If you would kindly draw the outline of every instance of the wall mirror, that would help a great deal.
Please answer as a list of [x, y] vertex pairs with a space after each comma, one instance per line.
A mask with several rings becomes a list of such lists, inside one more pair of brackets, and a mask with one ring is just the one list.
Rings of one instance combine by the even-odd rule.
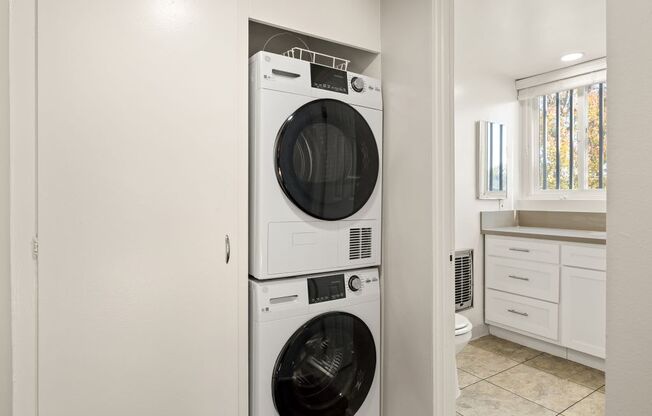
[[477, 165], [478, 173], [477, 186], [479, 199], [507, 199], [507, 168], [506, 145], [506, 129], [504, 124], [486, 121], [478, 121], [477, 126], [478, 148], [478, 161]]

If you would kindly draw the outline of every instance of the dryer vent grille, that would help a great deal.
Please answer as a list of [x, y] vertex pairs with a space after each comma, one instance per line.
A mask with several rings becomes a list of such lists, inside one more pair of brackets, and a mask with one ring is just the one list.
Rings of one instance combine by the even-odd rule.
[[471, 308], [473, 305], [473, 250], [461, 250], [455, 252], [454, 260], [455, 272], [455, 297], [456, 311], [459, 311]]
[[372, 228], [368, 227], [363, 228], [351, 228], [349, 236], [349, 259], [354, 260], [371, 258], [372, 252]]

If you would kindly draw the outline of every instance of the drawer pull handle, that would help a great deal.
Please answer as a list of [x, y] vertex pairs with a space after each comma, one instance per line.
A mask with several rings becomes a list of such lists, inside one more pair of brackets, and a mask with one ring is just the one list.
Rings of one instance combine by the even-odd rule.
[[524, 277], [513, 275], [509, 275], [508, 277], [513, 279], [525, 281], [530, 281], [530, 279], [526, 277]]
[[275, 75], [282, 76], [290, 78], [298, 78], [302, 75], [299, 74], [281, 70], [276, 69], [272, 69], [272, 73]]
[[529, 253], [530, 251], [529, 249], [519, 248], [509, 248], [510, 251], [514, 251], [518, 252]]
[[508, 309], [508, 312], [522, 316], [527, 317], [529, 316], [529, 314], [525, 312], [521, 312], [514, 309]]

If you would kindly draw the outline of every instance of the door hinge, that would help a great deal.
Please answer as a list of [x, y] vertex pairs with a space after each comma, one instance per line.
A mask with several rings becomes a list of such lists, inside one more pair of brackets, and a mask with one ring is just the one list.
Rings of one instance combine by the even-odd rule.
[[37, 237], [34, 237], [32, 240], [32, 254], [34, 259], [38, 259], [39, 249], [39, 243]]

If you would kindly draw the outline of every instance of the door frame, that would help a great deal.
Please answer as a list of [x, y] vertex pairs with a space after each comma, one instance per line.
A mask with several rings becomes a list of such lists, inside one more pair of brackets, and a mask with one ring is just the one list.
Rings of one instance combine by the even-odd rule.
[[433, 206], [432, 236], [433, 240], [433, 337], [433, 407], [434, 415], [441, 416], [454, 415], [456, 398], [454, 383], [452, 381], [455, 373], [454, 306], [454, 271], [451, 257], [455, 248], [453, 223], [455, 223], [454, 162], [454, 0], [432, 0], [433, 72], [432, 86], [433, 108], [432, 126], [433, 142], [432, 190]]
[[[9, 19], [10, 113], [10, 244], [12, 348], [12, 414], [23, 416], [38, 416], [38, 264], [35, 258], [33, 241], [37, 238], [38, 227], [37, 218], [38, 203], [37, 199], [38, 89], [37, 74], [38, 54], [37, 28], [38, 0], [22, 0], [11, 3]], [[239, 25], [237, 37], [240, 58], [237, 62], [239, 77], [240, 92], [236, 103], [240, 135], [237, 146], [237, 171], [235, 175], [237, 182], [237, 235], [231, 239], [232, 250], [237, 269], [238, 287], [238, 341], [240, 345], [238, 358], [238, 398], [239, 416], [248, 416], [248, 173], [248, 18], [250, 6], [249, 0], [238, 0], [238, 17]]]

